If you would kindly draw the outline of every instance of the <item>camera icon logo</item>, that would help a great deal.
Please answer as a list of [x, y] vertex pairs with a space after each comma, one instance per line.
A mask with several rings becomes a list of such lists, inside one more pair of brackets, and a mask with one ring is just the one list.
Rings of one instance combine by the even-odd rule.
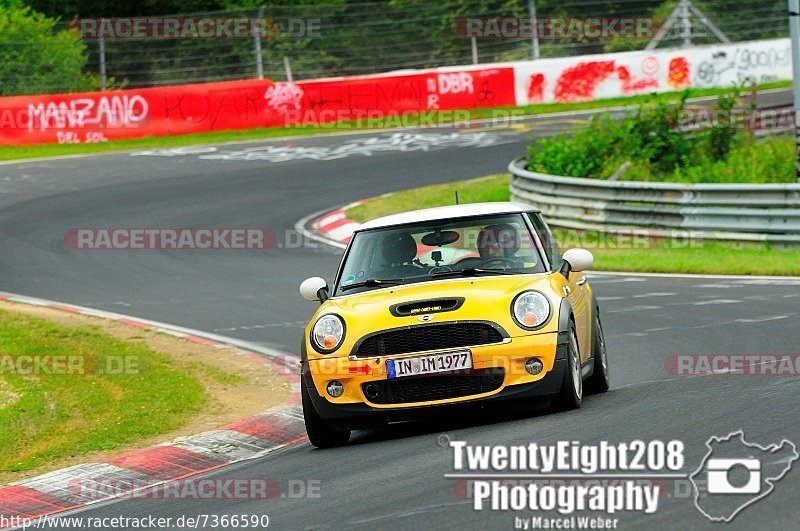
[[[707, 490], [709, 494], [758, 494], [761, 489], [761, 464], [758, 459], [709, 459], [707, 463]], [[749, 476], [744, 484], [735, 485], [731, 479], [730, 474], [738, 468], [743, 468], [749, 473]]]
[[789, 473], [793, 463], [800, 458], [795, 445], [791, 441], [784, 439], [780, 443], [763, 446], [746, 441], [742, 431], [737, 431], [723, 437], [712, 436], [706, 443], [708, 450], [698, 469], [688, 477], [694, 488], [694, 502], [699, 511], [710, 520], [729, 522], [741, 511], [771, 493], [775, 488], [776, 482]]

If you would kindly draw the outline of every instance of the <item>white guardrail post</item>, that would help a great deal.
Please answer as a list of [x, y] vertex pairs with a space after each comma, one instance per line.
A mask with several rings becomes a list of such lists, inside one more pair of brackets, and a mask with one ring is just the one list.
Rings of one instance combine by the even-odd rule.
[[693, 184], [650, 182], [616, 181], [548, 175], [529, 171], [525, 157], [520, 157], [509, 163], [511, 200], [533, 205], [539, 208], [550, 224], [559, 227], [619, 233], [645, 229], [655, 236], [717, 240], [800, 244], [800, 184]]

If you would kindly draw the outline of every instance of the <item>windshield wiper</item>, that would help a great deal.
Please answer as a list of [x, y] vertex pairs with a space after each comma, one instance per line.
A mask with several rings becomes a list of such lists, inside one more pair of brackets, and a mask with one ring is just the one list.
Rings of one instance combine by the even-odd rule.
[[438, 272], [431, 275], [431, 277], [438, 278], [457, 276], [468, 276], [491, 275], [497, 274], [506, 275], [512, 275], [518, 273], [504, 269], [498, 269], [492, 268], [488, 269], [474, 268], [466, 268], [464, 269]]
[[353, 284], [346, 285], [341, 287], [340, 290], [342, 292], [357, 288], [364, 287], [378, 287], [386, 285], [395, 285], [404, 283], [404, 279], [382, 279], [372, 278], [365, 281]]

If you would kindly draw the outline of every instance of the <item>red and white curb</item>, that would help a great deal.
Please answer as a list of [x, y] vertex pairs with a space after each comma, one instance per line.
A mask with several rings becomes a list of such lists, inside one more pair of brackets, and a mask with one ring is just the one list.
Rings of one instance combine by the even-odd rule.
[[346, 211], [351, 208], [361, 204], [365, 201], [362, 200], [331, 211], [327, 212], [313, 220], [310, 227], [319, 235], [327, 240], [343, 245], [349, 243], [354, 231], [360, 227], [360, 224], [346, 217]]
[[291, 395], [282, 406], [264, 414], [244, 419], [208, 432], [176, 439], [168, 443], [132, 451], [98, 462], [78, 465], [0, 487], [0, 522], [18, 522], [24, 518], [31, 519], [127, 495], [167, 482], [182, 479], [264, 454], [306, 439], [299, 394], [299, 364], [297, 358], [248, 342], [186, 328], [94, 309], [8, 293], [0, 291], [0, 300], [59, 309], [73, 313], [98, 317], [137, 327], [151, 329], [197, 343], [222, 348], [234, 348], [253, 362], [270, 367], [288, 381], [292, 390]]

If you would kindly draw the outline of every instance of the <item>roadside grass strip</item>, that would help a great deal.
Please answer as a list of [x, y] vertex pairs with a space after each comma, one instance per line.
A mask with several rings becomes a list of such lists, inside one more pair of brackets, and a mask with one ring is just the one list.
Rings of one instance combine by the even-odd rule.
[[[0, 522], [23, 518], [35, 518], [124, 496], [197, 496], [198, 481], [174, 482], [306, 440], [299, 404], [299, 374], [296, 359], [243, 341], [113, 313], [0, 292], [0, 422], [6, 429], [0, 432], [0, 478], [25, 477], [0, 489]], [[220, 407], [227, 404], [220, 390], [245, 394], [254, 374], [259, 374], [255, 387], [270, 389], [254, 407], [266, 412], [248, 416], [238, 411], [224, 413]], [[129, 334], [149, 335], [183, 345], [184, 351], [159, 352], [134, 335], [124, 340], [107, 333], [106, 323], [125, 328]], [[177, 438], [170, 436], [179, 425], [194, 427], [197, 415], [204, 415], [219, 428]], [[235, 366], [230, 370], [208, 363], [209, 357], [191, 358], [197, 348]], [[80, 318], [101, 324], [76, 326], [63, 322]], [[271, 497], [281, 494], [272, 486], [254, 485]], [[38, 317], [41, 312], [57, 312], [61, 319]], [[171, 440], [151, 447], [143, 443], [159, 438]], [[83, 460], [92, 461], [54, 470], [60, 465]], [[42, 469], [52, 471], [36, 476], [29, 474]], [[240, 420], [223, 422], [232, 414]]]
[[176, 367], [167, 356], [155, 352], [140, 343], [119, 340], [90, 327], [67, 327], [41, 319], [0, 310], [0, 381], [5, 389], [6, 398], [0, 412], [0, 424], [8, 428], [0, 431], [0, 472], [17, 472], [52, 462], [64, 456], [114, 448], [169, 431], [183, 424], [192, 415], [202, 411], [209, 397], [197, 377], [198, 368]]

